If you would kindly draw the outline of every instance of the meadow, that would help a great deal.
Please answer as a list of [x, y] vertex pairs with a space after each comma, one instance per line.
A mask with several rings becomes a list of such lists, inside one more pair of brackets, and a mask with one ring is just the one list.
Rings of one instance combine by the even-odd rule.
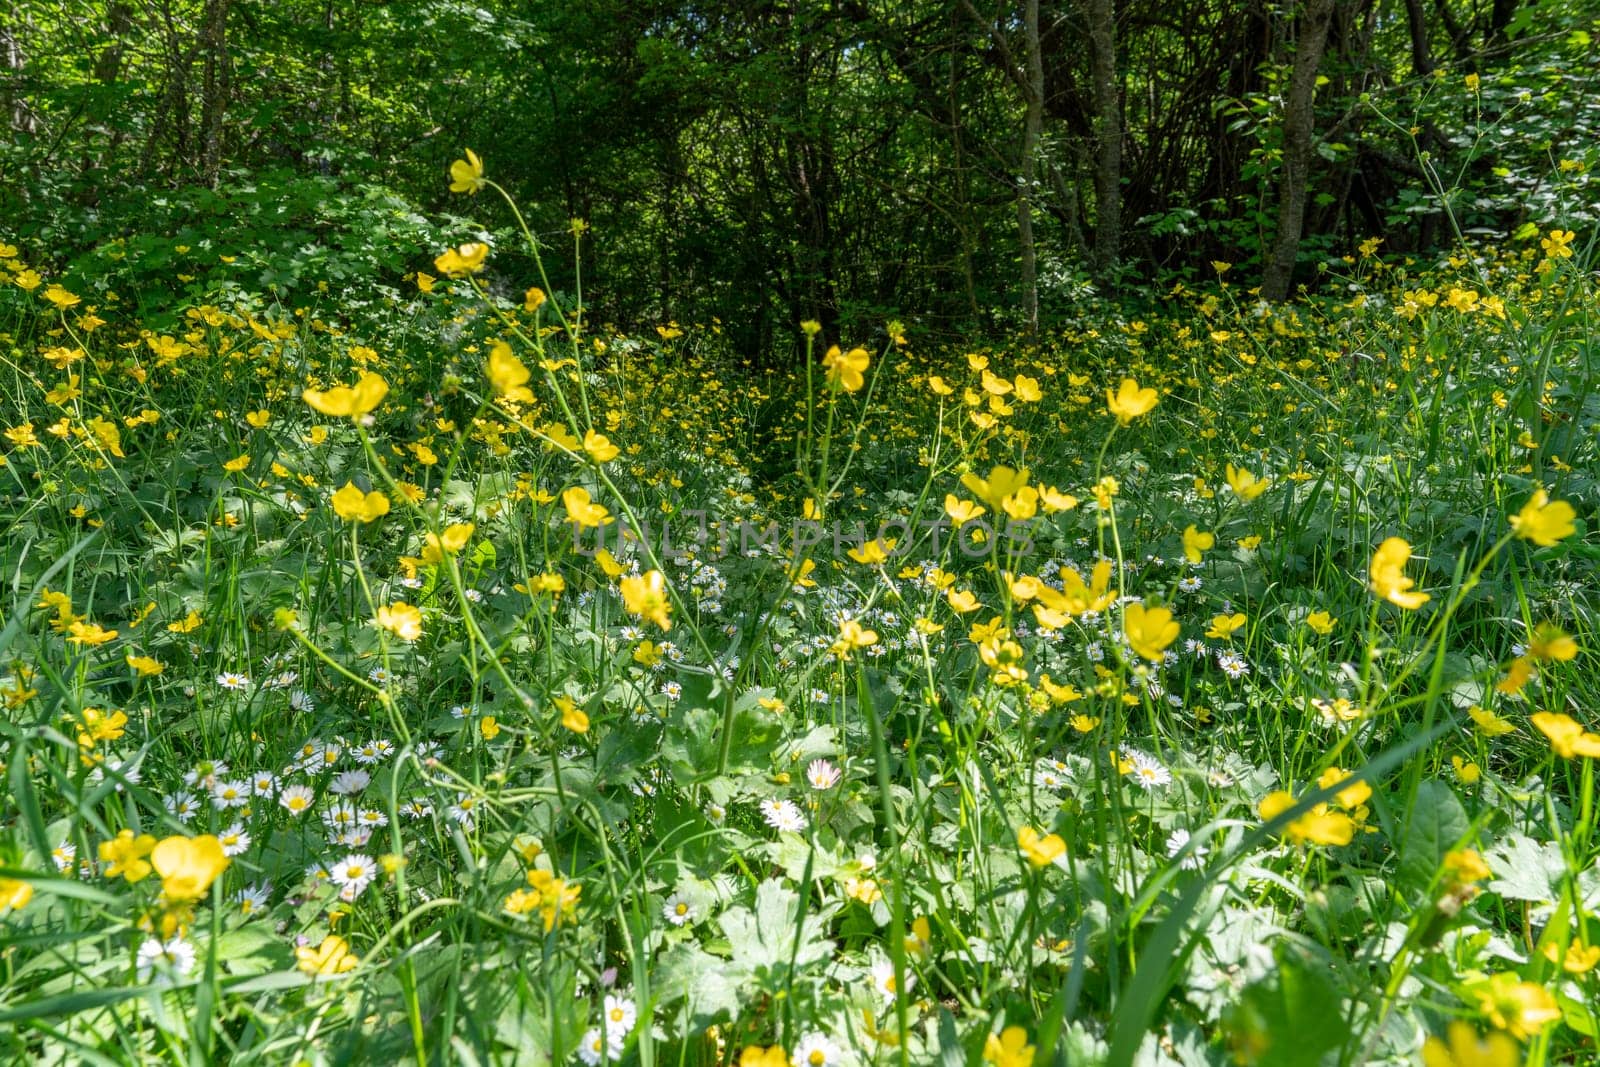
[[[586, 319], [581, 285], [557, 292], [543, 272], [572, 249], [521, 230], [521, 246], [459, 231], [360, 302], [336, 281], [287, 304], [239, 284], [270, 252], [209, 237], [114, 242], [93, 279], [55, 277], [45, 251], [0, 239], [0, 605], [0, 1059], [41, 1064], [609, 1063], [659, 1065], [1415, 1064], [1475, 1067], [1595, 1063], [1600, 992], [1594, 511], [1600, 399], [1594, 235], [1531, 225], [1504, 240], [1392, 257], [1374, 240], [1335, 263], [1318, 296], [1268, 305], [1218, 261], [1141, 312], [1104, 300], [1039, 333], [923, 343], [913, 323], [832, 339], [813, 321], [788, 324], [808, 357], [790, 367], [751, 362], [712, 320], [626, 333]], [[492, 160], [469, 154], [450, 170], [457, 195], [497, 197]], [[147, 307], [136, 269], [178, 275], [183, 300]]]

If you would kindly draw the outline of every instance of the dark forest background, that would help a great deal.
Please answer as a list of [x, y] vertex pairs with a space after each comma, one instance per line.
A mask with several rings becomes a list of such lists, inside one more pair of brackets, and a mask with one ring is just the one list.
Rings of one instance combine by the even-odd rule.
[[1045, 325], [1086, 298], [1160, 293], [1231, 263], [1229, 278], [1276, 300], [1319, 282], [1319, 265], [1377, 237], [1385, 254], [1422, 252], [1559, 218], [1568, 225], [1593, 216], [1568, 181], [1600, 164], [1600, 0], [904, 0], [567, 0], [563, 2], [298, 0], [13, 0], [0, 11], [0, 237], [30, 243], [91, 286], [133, 285], [142, 297], [220, 284], [207, 273], [220, 255], [246, 258], [227, 284], [285, 295], [330, 286], [345, 295], [397, 285], [431, 260], [442, 231], [495, 237], [511, 220], [492, 199], [450, 197], [445, 170], [468, 146], [527, 208], [533, 229], [564, 252], [550, 259], [559, 286], [573, 287], [570, 219], [588, 222], [578, 253], [590, 316], [622, 324], [716, 321], [744, 351], [769, 353], [799, 319], [818, 318], [831, 335], [893, 314], [928, 332]]

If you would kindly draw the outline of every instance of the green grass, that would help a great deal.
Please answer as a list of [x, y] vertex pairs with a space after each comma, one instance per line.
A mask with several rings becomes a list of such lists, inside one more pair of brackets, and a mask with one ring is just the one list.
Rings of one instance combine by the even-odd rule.
[[[610, 1026], [609, 1063], [751, 1063], [774, 1045], [803, 1063], [1410, 1063], [1428, 1038], [1489, 1034], [1481, 1062], [1433, 1045], [1428, 1063], [1585, 1063], [1595, 1056], [1596, 922], [1594, 602], [1597, 401], [1592, 250], [1552, 257], [1534, 241], [1432, 265], [1357, 261], [1346, 300], [1267, 308], [1222, 281], [1144, 314], [1100, 305], [1051, 335], [926, 348], [890, 323], [877, 345], [777, 375], [748, 372], [711, 326], [627, 336], [578, 324], [579, 297], [505, 300], [470, 273], [366, 306], [351, 324], [235, 294], [148, 329], [135, 293], [96, 292], [62, 308], [24, 285], [22, 252], [0, 268], [5, 410], [0, 848], [0, 1051], [40, 1063], [595, 1063]], [[146, 877], [107, 876], [101, 848], [125, 829], [155, 840], [219, 836], [227, 866], [164, 843]], [[573, 530], [578, 487], [606, 512], [607, 558]], [[1106, 398], [1126, 377], [1155, 390], [1153, 408], [1114, 419]], [[366, 374], [384, 379], [383, 397], [304, 399]], [[1134, 606], [1170, 609], [1179, 632], [1140, 631]], [[330, 497], [350, 484], [372, 521], [341, 517]], [[1385, 539], [1413, 592], [1371, 569]], [[983, 505], [960, 541], [934, 519]], [[1257, 496], [1230, 487], [1229, 466], [1270, 480]], [[1184, 558], [1188, 526], [1215, 539], [1196, 562]], [[1525, 507], [1542, 487], [1558, 506], [1541, 525]]]

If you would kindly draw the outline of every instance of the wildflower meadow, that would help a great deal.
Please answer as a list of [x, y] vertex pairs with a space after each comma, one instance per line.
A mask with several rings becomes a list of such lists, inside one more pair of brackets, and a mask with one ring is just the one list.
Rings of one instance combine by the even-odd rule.
[[[1022, 319], [951, 331], [895, 309], [783, 320], [764, 353], [718, 316], [601, 317], [587, 301], [598, 231], [576, 212], [548, 226], [484, 139], [426, 175], [447, 210], [425, 214], [395, 195], [299, 185], [306, 231], [278, 242], [260, 212], [294, 201], [219, 183], [140, 210], [173, 212], [165, 229], [104, 235], [67, 260], [44, 227], [0, 229], [0, 1054], [4, 1064], [555, 1064], [723, 1067], [1379, 1064], [1472, 1067], [1597, 1063], [1600, 1032], [1600, 685], [1596, 680], [1600, 369], [1593, 145], [1557, 153], [1547, 172], [1557, 214], [1398, 252], [1373, 235], [1318, 259], [1315, 286], [1269, 301], [1252, 267], [1214, 258], [1119, 297], [1112, 286]], [[1442, 187], [1431, 209], [1455, 224], [1467, 210]]]

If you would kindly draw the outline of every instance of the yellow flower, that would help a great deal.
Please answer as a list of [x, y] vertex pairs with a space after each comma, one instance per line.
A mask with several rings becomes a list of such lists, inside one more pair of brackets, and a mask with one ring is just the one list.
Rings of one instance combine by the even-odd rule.
[[80, 712], [81, 727], [77, 733], [76, 741], [81, 748], [91, 748], [101, 742], [120, 740], [124, 736], [128, 718], [124, 712], [119, 711], [109, 714], [99, 708], [87, 707]]
[[1066, 852], [1065, 841], [1057, 834], [1042, 835], [1031, 825], [1024, 825], [1018, 828], [1017, 837], [1018, 847], [1033, 867], [1043, 867], [1051, 864]]
[[984, 1061], [998, 1067], [1032, 1067], [1035, 1055], [1035, 1046], [1029, 1044], [1027, 1032], [1021, 1026], [1009, 1026], [1000, 1035], [988, 1034], [983, 1054]]
[[125, 457], [120, 442], [120, 432], [114, 423], [99, 416], [93, 416], [86, 424], [93, 433], [96, 440], [107, 452], [116, 457]]
[[419, 609], [401, 600], [392, 604], [378, 607], [376, 613], [376, 619], [379, 626], [393, 633], [403, 641], [414, 642], [421, 638], [423, 630], [423, 618]]
[[51, 284], [43, 294], [44, 298], [59, 309], [64, 310], [74, 306], [81, 302], [81, 298], [58, 284]]
[[1474, 785], [1481, 779], [1482, 773], [1481, 769], [1475, 762], [1465, 759], [1459, 755], [1451, 755], [1452, 766], [1459, 780], [1466, 785]]
[[1198, 531], [1195, 525], [1189, 524], [1183, 532], [1183, 544], [1185, 555], [1189, 562], [1195, 564], [1202, 562], [1204, 552], [1213, 548], [1215, 544], [1215, 537], [1214, 533]]
[[465, 149], [466, 158], [452, 162], [450, 169], [451, 183], [450, 192], [476, 194], [485, 184], [482, 162], [471, 149]]
[[1263, 494], [1272, 484], [1270, 479], [1260, 478], [1246, 469], [1236, 468], [1230, 463], [1225, 466], [1226, 479], [1233, 492], [1242, 502], [1250, 502]]
[[1447, 1030], [1448, 1040], [1430, 1035], [1422, 1049], [1423, 1067], [1518, 1067], [1523, 1060], [1517, 1043], [1505, 1034], [1492, 1033], [1481, 1039], [1470, 1024], [1461, 1020], [1453, 1020]]
[[1158, 395], [1154, 388], [1147, 387], [1141, 388], [1135, 379], [1128, 377], [1122, 379], [1118, 390], [1114, 393], [1108, 389], [1106, 393], [1108, 412], [1116, 417], [1120, 426], [1128, 426], [1134, 418], [1144, 415], [1154, 408], [1158, 402]]
[[329, 934], [316, 949], [304, 945], [296, 949], [297, 966], [300, 971], [313, 976], [328, 976], [346, 973], [359, 965], [359, 959], [351, 952], [349, 944], [341, 937]]
[[739, 1067], [790, 1067], [788, 1056], [781, 1045], [774, 1045], [769, 1047], [749, 1046], [743, 1049], [739, 1062]]
[[636, 575], [623, 578], [619, 585], [625, 608], [629, 613], [652, 622], [665, 632], [671, 629], [671, 603], [666, 591], [664, 575], [658, 570], [652, 570], [642, 575]]
[[1227, 640], [1247, 622], [1247, 616], [1243, 613], [1235, 613], [1231, 615], [1220, 614], [1213, 616], [1210, 622], [1210, 627], [1206, 632], [1207, 637]]
[[885, 542], [876, 539], [848, 551], [847, 555], [853, 560], [864, 565], [876, 565], [885, 562], [895, 547], [895, 541]]
[[223, 463], [223, 469], [230, 473], [235, 473], [243, 471], [248, 467], [251, 461], [251, 457], [246, 453]]
[[146, 834], [136, 836], [131, 829], [122, 829], [115, 839], [100, 843], [98, 851], [99, 859], [108, 865], [103, 875], [108, 878], [114, 878], [120, 875], [129, 883], [137, 883], [149, 875], [153, 868], [147, 858], [156, 846], [156, 840], [153, 836]]
[[959, 614], [964, 614], [978, 609], [981, 605], [975, 594], [966, 590], [949, 590], [946, 594], [946, 600], [950, 607]]
[[125, 658], [126, 663], [141, 676], [148, 676], [160, 674], [164, 669], [164, 665], [159, 661], [151, 657], [128, 654]]
[[464, 243], [455, 249], [448, 249], [434, 260], [434, 265], [440, 273], [450, 277], [458, 277], [480, 272], [483, 268], [489, 249], [484, 243]]
[[1499, 973], [1470, 989], [1479, 1009], [1497, 1029], [1504, 1030], [1519, 1040], [1527, 1040], [1561, 1018], [1561, 1011], [1552, 995], [1540, 985], [1520, 980], [1514, 973]]
[[839, 624], [839, 637], [830, 647], [830, 651], [842, 660], [849, 660], [852, 651], [871, 646], [877, 643], [879, 639], [877, 632], [862, 627], [860, 623], [853, 619], [846, 619]]
[[364, 493], [352, 482], [348, 482], [331, 496], [331, 502], [337, 516], [346, 521], [358, 521], [362, 523], [370, 523], [390, 511], [390, 502], [386, 495], [377, 491]]
[[1566, 759], [1577, 757], [1600, 759], [1600, 735], [1585, 730], [1581, 724], [1566, 714], [1541, 711], [1530, 716], [1532, 724], [1548, 739], [1555, 754]]
[[1531, 678], [1534, 670], [1534, 662], [1528, 655], [1514, 658], [1507, 666], [1507, 675], [1495, 683], [1496, 692], [1512, 695], [1518, 694]]
[[354, 386], [337, 386], [325, 391], [306, 388], [302, 395], [307, 404], [320, 413], [334, 417], [348, 417], [358, 421], [376, 408], [386, 395], [389, 389], [387, 382], [374, 372], [365, 372]]
[[987, 513], [987, 509], [973, 501], [964, 500], [953, 494], [947, 494], [944, 504], [945, 511], [955, 526], [959, 527], [978, 518]]
[[1465, 76], [1464, 81], [1465, 88], [1470, 92], [1478, 92], [1480, 85], [1480, 76], [1476, 73], [1470, 73]]
[[1493, 873], [1479, 853], [1472, 849], [1449, 850], [1442, 859], [1442, 867], [1449, 880], [1457, 884], [1468, 885], [1490, 878]]
[[1001, 638], [997, 635], [979, 644], [980, 660], [995, 673], [995, 684], [1002, 686], [1016, 685], [1026, 680], [1027, 674], [1022, 662], [1024, 655], [1021, 646], [1014, 641]]
[[0, 913], [11, 911], [19, 911], [29, 903], [33, 894], [32, 884], [23, 880], [0, 876]]
[[1124, 608], [1124, 635], [1130, 647], [1140, 656], [1150, 661], [1161, 661], [1165, 650], [1179, 636], [1180, 626], [1174, 619], [1170, 610], [1162, 607], [1148, 608], [1143, 603], [1133, 603]]
[[1002, 501], [1002, 508], [1009, 517], [1018, 522], [1025, 522], [1033, 517], [1037, 511], [1039, 495], [1033, 486], [1024, 486], [1016, 492]]
[[515, 586], [519, 591], [523, 591], [535, 596], [547, 593], [559, 594], [565, 591], [566, 585], [564, 578], [558, 573], [547, 572], [530, 577], [525, 586]]
[[1594, 969], [1600, 962], [1600, 945], [1583, 946], [1575, 943], [1568, 945], [1564, 957], [1559, 945], [1553, 941], [1545, 944], [1541, 953], [1551, 962], [1560, 965], [1562, 969], [1571, 974], [1582, 974]]
[[1528, 655], [1536, 660], [1572, 661], [1580, 650], [1576, 641], [1553, 623], [1546, 622], [1537, 626], [1529, 643]]
[[1053, 486], [1041, 486], [1038, 490], [1038, 497], [1046, 512], [1051, 514], [1074, 509], [1078, 506], [1079, 502], [1077, 498], [1071, 494], [1063, 493]]
[[256, 429], [264, 428], [271, 422], [271, 412], [267, 409], [260, 409], [247, 413], [245, 417], [248, 424]]
[[497, 395], [506, 399], [522, 403], [533, 403], [534, 397], [526, 383], [530, 380], [531, 372], [516, 356], [509, 345], [502, 341], [497, 341], [491, 347], [487, 365], [487, 376]]
[[1547, 492], [1541, 488], [1534, 493], [1518, 514], [1510, 518], [1510, 524], [1518, 537], [1549, 548], [1575, 532], [1575, 511], [1571, 505], [1563, 501], [1550, 502]]
[[114, 629], [108, 630], [97, 625], [79, 620], [72, 622], [68, 628], [68, 640], [76, 644], [94, 646], [100, 645], [115, 639], [118, 635], [118, 631]]
[[1309, 614], [1305, 620], [1308, 627], [1321, 636], [1326, 636], [1332, 632], [1338, 620], [1327, 611], [1317, 611]]
[[479, 730], [482, 737], [485, 741], [491, 741], [501, 732], [501, 728], [496, 717], [492, 715], [488, 715], [479, 720]]
[[1370, 565], [1370, 574], [1373, 590], [1381, 597], [1406, 610], [1414, 610], [1431, 599], [1427, 593], [1409, 592], [1416, 583], [1404, 574], [1402, 570], [1411, 557], [1411, 545], [1400, 537], [1390, 537], [1381, 544], [1375, 553]]
[[212, 834], [196, 837], [171, 836], [160, 841], [152, 850], [151, 863], [163, 880], [163, 893], [169, 901], [177, 903], [189, 902], [199, 899], [232, 861], [223, 853], [221, 842]]
[[617, 456], [620, 451], [606, 436], [589, 429], [585, 434], [583, 442], [583, 450], [598, 464], [604, 464]]
[[571, 522], [581, 528], [590, 528], [603, 526], [614, 520], [606, 508], [602, 505], [591, 502], [590, 494], [582, 487], [573, 487], [563, 491], [562, 500]]
[[870, 363], [870, 354], [864, 349], [858, 347], [842, 354], [838, 346], [832, 346], [824, 356], [822, 361], [828, 373], [826, 377], [830, 386], [848, 392], [858, 391], [864, 385], [864, 372]]
[[1466, 711], [1475, 724], [1480, 732], [1489, 737], [1495, 737], [1514, 732], [1517, 728], [1512, 722], [1499, 716], [1492, 711], [1473, 704]]
[[1569, 258], [1574, 254], [1570, 246], [1576, 236], [1575, 232], [1556, 229], [1549, 232], [1549, 235], [1540, 242], [1542, 249], [1550, 259]]
[[446, 555], [455, 555], [465, 547], [475, 529], [475, 525], [471, 523], [456, 523], [448, 526], [437, 535], [431, 532], [425, 533], [425, 540], [420, 562], [429, 565], [441, 563]]
[[[1292, 840], [1319, 845], [1346, 845], [1354, 836], [1355, 823], [1348, 815], [1329, 810], [1327, 804], [1316, 804], [1308, 811], [1290, 822], [1284, 830]], [[1269, 794], [1259, 803], [1258, 812], [1264, 822], [1269, 822], [1295, 806], [1296, 800], [1290, 792], [1280, 790]]]
[[987, 478], [980, 478], [976, 473], [970, 472], [962, 476], [962, 484], [994, 509], [1002, 508], [1006, 500], [1027, 486], [1029, 475], [1028, 469], [1015, 470], [1005, 465], [998, 465], [992, 468]]
[[573, 700], [565, 695], [555, 697], [554, 702], [561, 714], [562, 726], [572, 732], [581, 734], [588, 731], [590, 723], [589, 719], [585, 712], [577, 706]]

